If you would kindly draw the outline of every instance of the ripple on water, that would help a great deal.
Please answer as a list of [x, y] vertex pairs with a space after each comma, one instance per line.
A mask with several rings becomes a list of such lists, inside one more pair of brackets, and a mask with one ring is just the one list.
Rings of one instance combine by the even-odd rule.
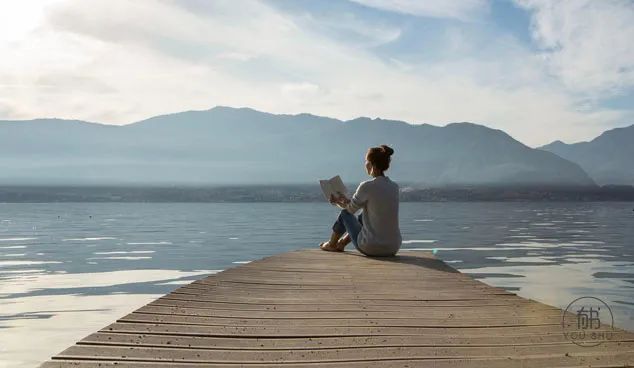
[[417, 240], [404, 240], [403, 239], [402, 244], [408, 244], [425, 243], [433, 243], [437, 242], [437, 240], [425, 239], [421, 239]]
[[24, 260], [26, 261], [0, 261], [0, 266], [20, 266], [33, 265], [54, 264], [60, 264], [64, 262], [56, 261], [28, 261]]
[[9, 241], [23, 241], [34, 240], [39, 239], [36, 237], [13, 237], [9, 238], [0, 238], [0, 242]]
[[99, 252], [95, 252], [92, 254], [98, 255], [102, 255], [121, 254], [144, 254], [155, 253], [155, 251], [153, 250], [137, 250], [133, 251], [119, 251]]
[[495, 256], [485, 257], [485, 258], [495, 260], [501, 260], [508, 263], [555, 263], [557, 262], [546, 257], [513, 257]]
[[414, 250], [427, 251], [431, 251], [435, 250], [440, 251], [486, 251], [509, 250], [521, 250], [536, 249], [533, 247], [450, 247], [428, 248], [423, 248], [418, 247], [414, 248], [404, 248], [404, 250], [408, 250], [412, 251]]
[[92, 257], [86, 259], [88, 260], [141, 260], [152, 259], [152, 257], [148, 256], [109, 256], [105, 257]]
[[85, 237], [83, 238], [72, 238], [62, 239], [62, 241], [91, 241], [110, 240], [115, 240], [118, 238], [114, 237]]

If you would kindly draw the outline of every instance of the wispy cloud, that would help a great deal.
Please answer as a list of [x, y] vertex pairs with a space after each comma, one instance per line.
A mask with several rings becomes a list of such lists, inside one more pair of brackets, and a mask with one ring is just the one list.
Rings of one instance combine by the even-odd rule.
[[480, 15], [486, 11], [488, 7], [488, 1], [484, 0], [428, 0], [424, 1], [416, 0], [351, 0], [366, 6], [373, 7], [384, 10], [419, 16], [445, 18], [455, 18], [463, 20], [468, 20]]
[[518, 3], [533, 12], [532, 25], [532, 34], [551, 73], [560, 78], [571, 91], [593, 95], [608, 93], [618, 93], [621, 89], [634, 87], [634, 3], [628, 0], [604, 1], [581, 0], [569, 1], [527, 0], [518, 0]]

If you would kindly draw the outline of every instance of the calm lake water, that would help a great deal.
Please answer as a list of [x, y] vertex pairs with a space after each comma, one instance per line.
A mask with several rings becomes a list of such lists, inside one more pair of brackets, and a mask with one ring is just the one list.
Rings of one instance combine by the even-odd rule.
[[[0, 204], [0, 367], [33, 367], [85, 336], [180, 285], [208, 274], [266, 256], [296, 249], [313, 247], [326, 238], [337, 211], [326, 203], [287, 204], [279, 203], [236, 204], [78, 203], [50, 203], [46, 204]], [[591, 296], [600, 298], [610, 306], [619, 327], [634, 330], [634, 203], [402, 203], [401, 224], [404, 241], [403, 249], [437, 249], [438, 257], [492, 285], [504, 287], [522, 296], [564, 308], [576, 297]]]

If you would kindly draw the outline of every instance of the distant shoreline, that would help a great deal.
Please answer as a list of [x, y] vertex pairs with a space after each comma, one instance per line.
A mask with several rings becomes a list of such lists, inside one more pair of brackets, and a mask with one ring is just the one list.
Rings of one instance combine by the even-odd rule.
[[[211, 186], [57, 186], [26, 186], [10, 185], [0, 186], [0, 203], [84, 202], [104, 203], [115, 202], [144, 202], [169, 203], [174, 202], [207, 203], [276, 202], [284, 203], [325, 202], [318, 185], [255, 185]], [[607, 201], [634, 201], [634, 186], [573, 187], [503, 186], [473, 186], [430, 188], [401, 185], [401, 201], [406, 202], [532, 202], [539, 201], [550, 202], [565, 201], [584, 202]]]

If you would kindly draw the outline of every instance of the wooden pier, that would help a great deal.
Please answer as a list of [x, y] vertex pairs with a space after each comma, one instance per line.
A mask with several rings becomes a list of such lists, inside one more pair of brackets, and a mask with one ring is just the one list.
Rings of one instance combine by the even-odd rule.
[[232, 268], [181, 287], [88, 336], [41, 366], [46, 368], [61, 367], [129, 367], [133, 368], [180, 367], [425, 367], [450, 368], [463, 367], [621, 367], [634, 365], [634, 334], [618, 329], [612, 339], [594, 347], [577, 346], [565, 338], [562, 331], [560, 309], [522, 298], [499, 288], [492, 287], [459, 272], [427, 253], [416, 251], [403, 251], [393, 258], [368, 258], [356, 252], [332, 253], [315, 249], [284, 253]]

